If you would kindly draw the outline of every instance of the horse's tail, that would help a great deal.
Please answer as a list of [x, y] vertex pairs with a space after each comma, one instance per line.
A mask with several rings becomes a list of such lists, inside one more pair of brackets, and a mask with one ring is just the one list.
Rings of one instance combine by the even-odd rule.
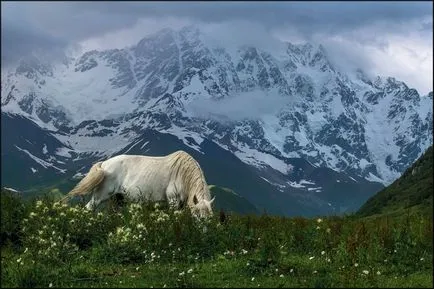
[[101, 183], [104, 178], [104, 172], [102, 168], [101, 169], [102, 162], [97, 162], [97, 163], [93, 165], [88, 173], [64, 198], [60, 199], [62, 203], [65, 203], [70, 199], [75, 196], [80, 195], [84, 195], [88, 194]]

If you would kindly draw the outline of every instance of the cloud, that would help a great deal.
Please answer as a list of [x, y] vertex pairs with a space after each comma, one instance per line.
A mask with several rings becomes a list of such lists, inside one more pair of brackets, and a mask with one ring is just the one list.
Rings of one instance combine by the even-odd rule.
[[30, 54], [34, 51], [41, 51], [53, 56], [58, 55], [63, 48], [79, 43], [86, 49], [119, 48], [134, 44], [147, 35], [167, 27], [175, 29], [190, 24], [195, 24], [212, 33], [225, 44], [235, 46], [240, 43], [250, 44], [271, 49], [278, 43], [272, 36], [279, 39], [297, 43], [311, 42], [323, 44], [334, 61], [345, 70], [351, 71], [356, 67], [360, 67], [369, 73], [391, 75], [403, 80], [423, 92], [432, 89], [432, 2], [283, 2], [114, 2], [2, 2], [2, 63], [11, 63], [22, 55]]
[[159, 18], [152, 17], [148, 18], [141, 18], [133, 25], [131, 27], [105, 33], [99, 36], [86, 39], [80, 42], [84, 50], [90, 50], [94, 49], [98, 50], [110, 48], [122, 48], [136, 44], [143, 38], [159, 31], [165, 28], [170, 28], [174, 30], [177, 30], [183, 27], [194, 24], [193, 22], [186, 18], [177, 18], [173, 17]]
[[[247, 119], [256, 119], [260, 116], [273, 114], [279, 111], [285, 106], [292, 105], [295, 100], [291, 100], [287, 97], [274, 92], [256, 91], [252, 91], [250, 92], [243, 92], [217, 101], [210, 99], [198, 99], [188, 104], [188, 108], [196, 117], [208, 119], [209, 118], [213, 118], [222, 121], [235, 121]], [[247, 110], [246, 103], [255, 104], [253, 105], [249, 105]]]
[[51, 55], [51, 59], [55, 59], [60, 57], [67, 46], [68, 41], [55, 37], [36, 27], [31, 25], [26, 19], [17, 19], [13, 17], [13, 15], [6, 13], [2, 3], [2, 11], [1, 15], [2, 19], [1, 32], [1, 54], [2, 66], [8, 65], [17, 61], [23, 57], [31, 55], [33, 53], [42, 53], [46, 55]]

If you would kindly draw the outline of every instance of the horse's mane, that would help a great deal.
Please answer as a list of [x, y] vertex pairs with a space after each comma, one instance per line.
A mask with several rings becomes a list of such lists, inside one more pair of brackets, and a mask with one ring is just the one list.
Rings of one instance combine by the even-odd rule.
[[172, 177], [181, 178], [184, 188], [188, 193], [187, 204], [190, 206], [194, 204], [193, 199], [195, 195], [198, 200], [206, 199], [204, 200], [210, 200], [210, 194], [204, 175], [200, 166], [197, 162], [192, 156], [187, 153], [183, 151], [178, 151], [167, 156], [170, 160], [170, 166]]

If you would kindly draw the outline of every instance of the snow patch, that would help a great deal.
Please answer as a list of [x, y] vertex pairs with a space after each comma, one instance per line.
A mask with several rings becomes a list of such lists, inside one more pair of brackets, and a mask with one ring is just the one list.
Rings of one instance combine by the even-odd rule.
[[368, 177], [364, 178], [367, 180], [372, 182], [376, 182], [383, 183], [384, 185], [384, 180], [383, 180], [377, 176], [373, 174], [370, 171]]
[[8, 187], [2, 187], [6, 190], [8, 190], [13, 192], [20, 193], [18, 190]]
[[47, 146], [45, 143], [42, 150], [43, 154], [47, 154], [48, 153]]
[[72, 156], [71, 154], [71, 150], [64, 147], [60, 147], [62, 148], [58, 148], [55, 153], [56, 155], [61, 156], [68, 158], [71, 158]]
[[363, 170], [367, 167], [365, 166], [372, 164], [364, 158], [362, 158], [361, 160], [360, 158], [359, 165], [362, 170]]
[[78, 172], [75, 174], [74, 174], [72, 178], [75, 179], [82, 179], [85, 175], [85, 174]]
[[317, 183], [314, 182], [302, 179], [303, 180], [300, 180], [299, 184], [316, 185], [315, 184]]
[[57, 167], [52, 164], [45, 161], [31, 154], [30, 152], [15, 145], [14, 145], [17, 149], [24, 152], [31, 158], [40, 165], [44, 168], [51, 167], [61, 172], [61, 173], [65, 173], [66, 171], [65, 169], [61, 169]]
[[149, 145], [149, 141], [145, 141], [147, 142], [144, 142], [140, 148], [143, 149], [148, 143]]
[[286, 183], [292, 187], [297, 188], [306, 188], [306, 187], [299, 183], [295, 182], [293, 182], [290, 181]]
[[[162, 130], [160, 131], [171, 134], [175, 136], [179, 139], [186, 145], [201, 153], [201, 154], [205, 154], [201, 150], [200, 145], [203, 141], [203, 138], [196, 133], [191, 131], [188, 131], [184, 129], [174, 125], [168, 129]], [[195, 143], [192, 143], [191, 141], [187, 139], [189, 137], [193, 139]]]
[[261, 178], [270, 184], [274, 186], [279, 188], [280, 191], [283, 191], [286, 187], [283, 185], [277, 184], [279, 183], [274, 183], [263, 177], [261, 177]]
[[235, 155], [244, 162], [248, 164], [252, 165], [258, 168], [265, 168], [267, 165], [280, 172], [286, 175], [291, 173], [293, 167], [287, 164], [283, 161], [269, 154], [264, 153], [250, 148], [243, 144], [238, 147], [240, 150], [235, 152]]

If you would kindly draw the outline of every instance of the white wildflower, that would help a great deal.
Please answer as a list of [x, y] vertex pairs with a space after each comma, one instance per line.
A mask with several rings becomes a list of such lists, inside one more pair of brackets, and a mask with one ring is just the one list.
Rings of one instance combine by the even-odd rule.
[[358, 265], [360, 264], [356, 263], [355, 262], [354, 267], [358, 267]]
[[381, 272], [379, 271], [376, 272], [377, 275], [381, 275]]
[[193, 269], [189, 269], [187, 272], [187, 274], [189, 274], [193, 272]]
[[312, 274], [317, 274], [317, 270], [316, 270], [312, 272], [314, 273]]
[[185, 274], [184, 270], [183, 272], [179, 273], [179, 276], [184, 276]]
[[53, 285], [52, 283], [49, 283], [49, 286], [50, 288], [54, 286]]
[[22, 259], [20, 258], [16, 260], [18, 264], [19, 263], [20, 263]]
[[329, 228], [327, 228], [326, 231], [327, 233], [331, 233], [331, 229]]
[[318, 226], [317, 225], [316, 230], [319, 230], [320, 228], [320, 226]]
[[315, 258], [314, 256], [310, 257], [309, 256], [309, 260], [311, 260]]
[[283, 278], [285, 276], [282, 274], [278, 277]]
[[291, 273], [293, 273], [293, 269], [291, 267], [290, 272]]
[[317, 223], [321, 223], [323, 220], [320, 218], [318, 218], [317, 221]]
[[420, 261], [424, 261], [424, 260], [423, 256], [421, 259], [420, 257]]
[[325, 251], [323, 251], [322, 250], [321, 255], [324, 255], [325, 253]]
[[27, 246], [24, 251], [25, 254], [28, 250]]
[[253, 282], [255, 279], [255, 277], [252, 277], [251, 281]]
[[138, 271], [140, 267], [136, 267], [136, 269], [135, 267], [136, 271]]
[[369, 273], [369, 272], [370, 271], [366, 270], [361, 271], [366, 275], [370, 274]]
[[249, 253], [248, 252], [247, 250], [243, 249], [242, 248], [242, 253], [245, 254]]

